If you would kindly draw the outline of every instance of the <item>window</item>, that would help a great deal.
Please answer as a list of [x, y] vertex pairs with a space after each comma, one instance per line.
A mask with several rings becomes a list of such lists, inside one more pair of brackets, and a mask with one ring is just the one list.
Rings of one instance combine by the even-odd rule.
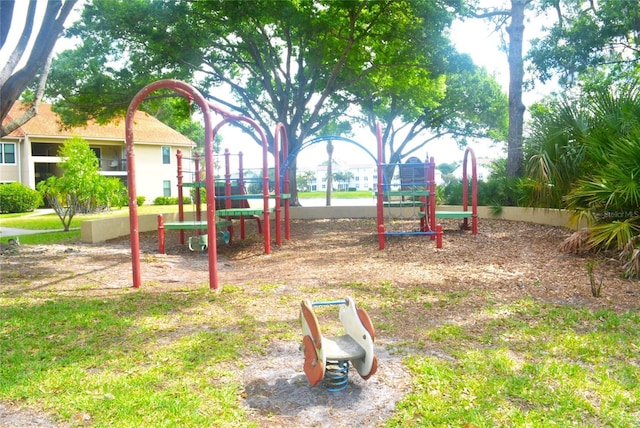
[[163, 146], [162, 149], [162, 163], [165, 164], [170, 164], [170, 147], [166, 146]]
[[16, 164], [15, 149], [15, 143], [4, 143], [0, 145], [0, 164]]
[[171, 195], [171, 181], [169, 180], [164, 180], [163, 183], [163, 196], [168, 197], [172, 196]]

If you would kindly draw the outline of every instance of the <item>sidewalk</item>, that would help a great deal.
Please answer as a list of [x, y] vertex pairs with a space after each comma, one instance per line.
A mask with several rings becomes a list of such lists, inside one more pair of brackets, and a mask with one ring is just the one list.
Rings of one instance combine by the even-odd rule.
[[[64, 228], [56, 229], [49, 229], [45, 230], [33, 229], [25, 229], [6, 227], [0, 226], [0, 238], [5, 237], [14, 237], [24, 235], [43, 233], [57, 232], [64, 231]], [[53, 213], [53, 209], [38, 209], [26, 215], [26, 217], [43, 215]]]

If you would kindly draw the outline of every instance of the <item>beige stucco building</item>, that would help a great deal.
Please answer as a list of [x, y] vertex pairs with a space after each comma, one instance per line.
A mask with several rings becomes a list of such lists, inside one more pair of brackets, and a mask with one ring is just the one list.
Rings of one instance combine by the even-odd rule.
[[[0, 139], [0, 183], [20, 182], [35, 190], [37, 183], [53, 175], [59, 175], [63, 172], [57, 165], [60, 161], [58, 150], [66, 139], [76, 136], [84, 138], [99, 158], [101, 174], [120, 178], [126, 185], [127, 175], [125, 140], [125, 118], [101, 126], [92, 120], [82, 127], [65, 128], [49, 104], [40, 104], [37, 115], [11, 134]], [[159, 196], [176, 196], [177, 177], [176, 151], [181, 150], [188, 157], [195, 145], [191, 140], [146, 113], [137, 111], [134, 122], [134, 145], [136, 172], [136, 190], [138, 196], [144, 196], [148, 204]], [[7, 121], [21, 114], [22, 105], [16, 102]]]

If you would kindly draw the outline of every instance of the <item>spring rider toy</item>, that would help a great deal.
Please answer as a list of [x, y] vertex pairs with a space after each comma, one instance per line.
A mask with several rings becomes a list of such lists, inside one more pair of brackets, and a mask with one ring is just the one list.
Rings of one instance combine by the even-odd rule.
[[[378, 363], [374, 351], [375, 331], [367, 312], [362, 308], [356, 308], [355, 303], [351, 297], [347, 297], [343, 300], [311, 303], [307, 298], [301, 302], [300, 320], [304, 336], [301, 347], [305, 357], [304, 366], [304, 372], [311, 386], [315, 386], [322, 380], [329, 391], [336, 392], [346, 389], [348, 382], [348, 373], [350, 363], [354, 366], [361, 377], [367, 381], [377, 370]], [[313, 306], [326, 306], [328, 305], [339, 305], [339, 318], [344, 328], [344, 334], [336, 337], [323, 337], [320, 331], [318, 320], [313, 310]]]

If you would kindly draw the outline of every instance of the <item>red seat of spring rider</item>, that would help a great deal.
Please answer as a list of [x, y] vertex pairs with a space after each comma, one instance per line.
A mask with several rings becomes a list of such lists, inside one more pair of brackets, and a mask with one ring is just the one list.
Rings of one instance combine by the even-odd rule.
[[[346, 368], [341, 381], [341, 386], [333, 389], [329, 388], [330, 391], [338, 391], [346, 388], [349, 362], [353, 365], [363, 379], [368, 380], [377, 370], [377, 358], [374, 353], [375, 330], [367, 313], [363, 308], [357, 308], [352, 298], [346, 297], [343, 301], [319, 302], [312, 303], [306, 299], [301, 302], [300, 319], [304, 336], [301, 347], [305, 357], [304, 366], [304, 372], [311, 386], [315, 386], [326, 376], [327, 364], [338, 364]], [[327, 305], [340, 305], [339, 312], [339, 317], [344, 329], [344, 334], [336, 337], [322, 337], [317, 317], [313, 310], [313, 306], [325, 306]]]

